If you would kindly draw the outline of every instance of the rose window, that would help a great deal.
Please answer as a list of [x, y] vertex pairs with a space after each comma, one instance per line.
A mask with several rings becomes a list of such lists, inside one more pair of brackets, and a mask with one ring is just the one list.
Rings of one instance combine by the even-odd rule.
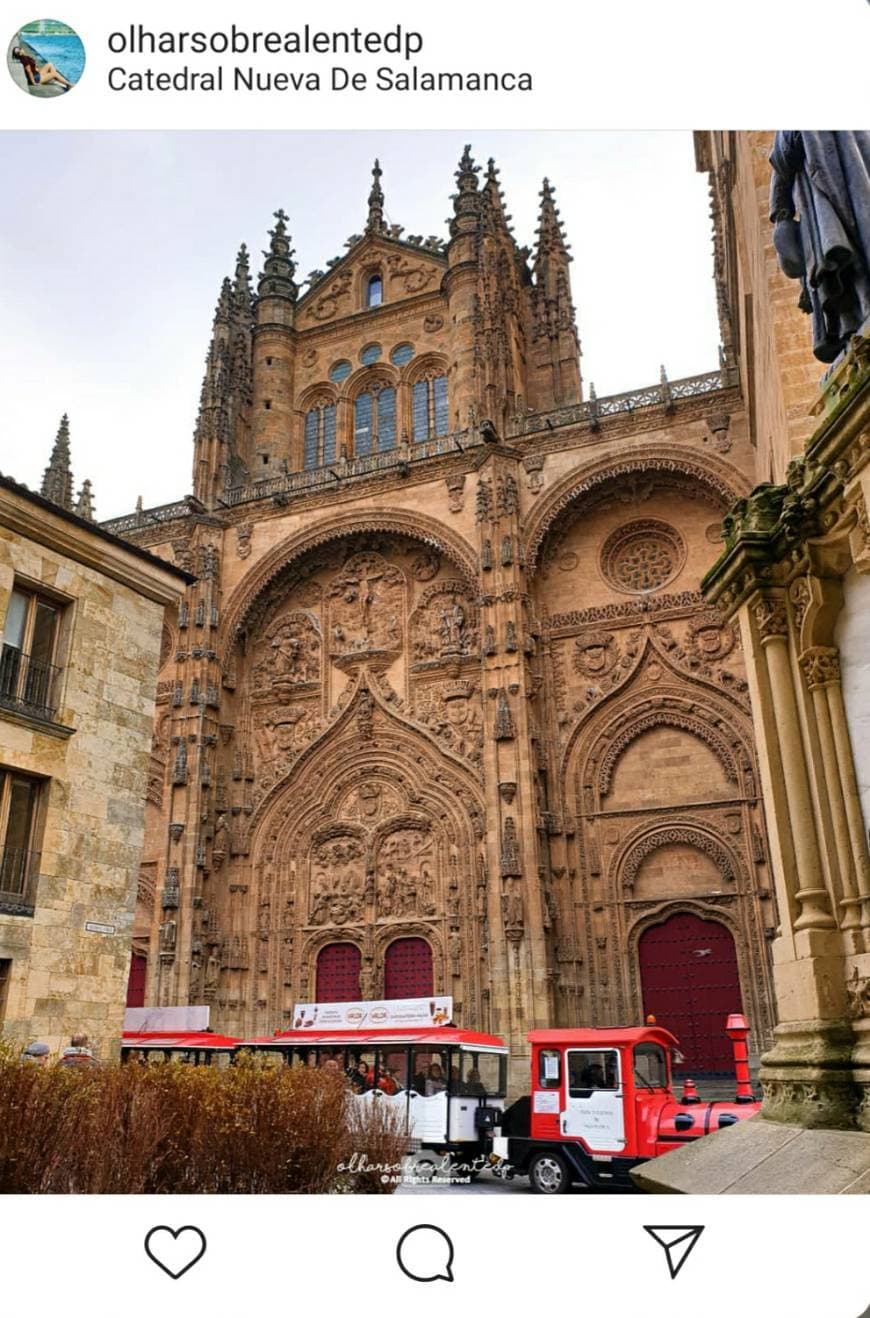
[[676, 529], [666, 523], [646, 518], [618, 528], [609, 535], [603, 546], [601, 557], [601, 570], [606, 580], [621, 593], [644, 594], [658, 590], [678, 575], [685, 561], [686, 553], [683, 541]]

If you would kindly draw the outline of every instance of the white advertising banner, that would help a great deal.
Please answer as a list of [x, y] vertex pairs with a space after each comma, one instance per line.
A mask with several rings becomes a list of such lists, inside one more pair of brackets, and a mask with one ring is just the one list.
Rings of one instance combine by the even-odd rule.
[[140, 1033], [161, 1032], [200, 1032], [208, 1030], [210, 1010], [208, 1005], [183, 1005], [179, 1006], [125, 1008], [124, 1031]]
[[443, 1026], [452, 1022], [453, 1000], [451, 996], [434, 996], [430, 998], [400, 999], [377, 1001], [334, 1003], [303, 1003], [294, 1005], [292, 1029], [343, 1030], [357, 1029], [362, 1030], [394, 1028], [419, 1028]]

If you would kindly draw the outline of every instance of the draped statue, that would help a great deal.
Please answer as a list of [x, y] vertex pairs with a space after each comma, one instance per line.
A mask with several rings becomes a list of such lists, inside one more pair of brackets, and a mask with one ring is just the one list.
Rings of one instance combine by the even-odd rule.
[[800, 279], [802, 288], [798, 306], [812, 317], [813, 351], [818, 360], [831, 363], [870, 316], [870, 131], [777, 131], [770, 159], [773, 169], [770, 200], [770, 218], [774, 226], [774, 241], [781, 268], [789, 278]]

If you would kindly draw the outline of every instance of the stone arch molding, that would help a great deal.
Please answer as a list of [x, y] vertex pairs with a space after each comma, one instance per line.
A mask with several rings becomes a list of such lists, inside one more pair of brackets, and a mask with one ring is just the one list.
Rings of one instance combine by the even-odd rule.
[[[745, 714], [731, 694], [694, 673], [690, 677], [674, 665], [667, 649], [648, 633], [630, 662], [608, 691], [581, 713], [566, 741], [560, 764], [560, 778], [565, 784], [573, 762], [585, 785], [595, 785], [601, 795], [608, 793], [617, 762], [636, 738], [657, 725], [679, 727], [703, 740], [718, 757], [729, 780], [739, 785], [741, 767], [755, 758]], [[637, 689], [649, 662], [660, 663], [670, 679], [654, 687]]]
[[453, 563], [474, 591], [477, 583], [477, 557], [469, 543], [451, 529], [427, 515], [401, 510], [373, 510], [369, 513], [350, 512], [326, 519], [319, 525], [297, 532], [267, 552], [236, 587], [226, 604], [224, 620], [225, 652], [229, 651], [242, 630], [247, 616], [260, 596], [287, 566], [313, 549], [350, 536], [367, 533], [394, 534], [418, 541], [434, 549]]
[[709, 454], [700, 455], [672, 445], [657, 445], [654, 449], [637, 451], [624, 456], [613, 454], [570, 472], [556, 484], [544, 502], [532, 511], [526, 527], [525, 551], [530, 579], [537, 569], [541, 550], [548, 534], [560, 516], [572, 505], [589, 493], [614, 480], [637, 474], [660, 474], [688, 478], [709, 494], [714, 503], [726, 510], [740, 497], [745, 483], [733, 467]]
[[724, 881], [736, 886], [740, 872], [739, 863], [733, 853], [717, 835], [691, 821], [676, 820], [655, 828], [643, 831], [641, 835], [629, 839], [613, 862], [613, 874], [627, 893], [633, 891], [641, 865], [646, 858], [664, 846], [677, 843], [691, 846], [711, 858], [716, 865]]

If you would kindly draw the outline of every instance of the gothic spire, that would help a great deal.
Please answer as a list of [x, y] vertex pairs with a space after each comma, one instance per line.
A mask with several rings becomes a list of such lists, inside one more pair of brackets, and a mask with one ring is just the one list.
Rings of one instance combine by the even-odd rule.
[[245, 319], [250, 318], [253, 296], [250, 277], [249, 259], [246, 244], [242, 243], [237, 256], [233, 292], [234, 309], [237, 315]]
[[222, 284], [218, 301], [215, 309], [214, 324], [229, 324], [232, 313], [233, 285], [229, 277], [225, 277]]
[[569, 247], [565, 240], [564, 230], [559, 211], [555, 204], [554, 190], [546, 177], [540, 194], [541, 202], [537, 235], [538, 240], [535, 261], [536, 270], [549, 258], [555, 258], [562, 261], [566, 264], [572, 260]]
[[270, 243], [269, 249], [263, 253], [265, 259], [263, 271], [258, 280], [258, 296], [282, 297], [295, 302], [298, 295], [298, 288], [294, 280], [296, 268], [293, 258], [295, 253], [291, 246], [292, 239], [287, 229], [288, 217], [282, 208], [274, 213], [275, 227], [269, 231]]
[[368, 217], [366, 227], [366, 233], [384, 233], [387, 227], [384, 216], [384, 209], [385, 197], [380, 182], [383, 172], [380, 167], [378, 158], [375, 158], [372, 174], [373, 181], [368, 200]]
[[68, 415], [65, 413], [61, 420], [48, 465], [45, 470], [41, 486], [41, 494], [50, 501], [69, 511], [73, 509], [73, 480], [71, 465]]
[[504, 202], [504, 193], [501, 187], [499, 176], [500, 172], [496, 166], [494, 158], [490, 157], [488, 161], [484, 185], [482, 190], [489, 212], [496, 223], [508, 233], [513, 233], [511, 224], [512, 216], [506, 212]]
[[470, 145], [466, 145], [455, 175], [458, 190], [453, 196], [454, 217], [451, 221], [451, 234], [454, 238], [461, 232], [473, 231], [480, 213], [481, 195], [477, 176], [480, 172], [480, 168], [473, 160]]
[[89, 479], [85, 479], [83, 483], [76, 502], [75, 511], [82, 519], [92, 523], [95, 521], [95, 513], [92, 488], [92, 483]]

